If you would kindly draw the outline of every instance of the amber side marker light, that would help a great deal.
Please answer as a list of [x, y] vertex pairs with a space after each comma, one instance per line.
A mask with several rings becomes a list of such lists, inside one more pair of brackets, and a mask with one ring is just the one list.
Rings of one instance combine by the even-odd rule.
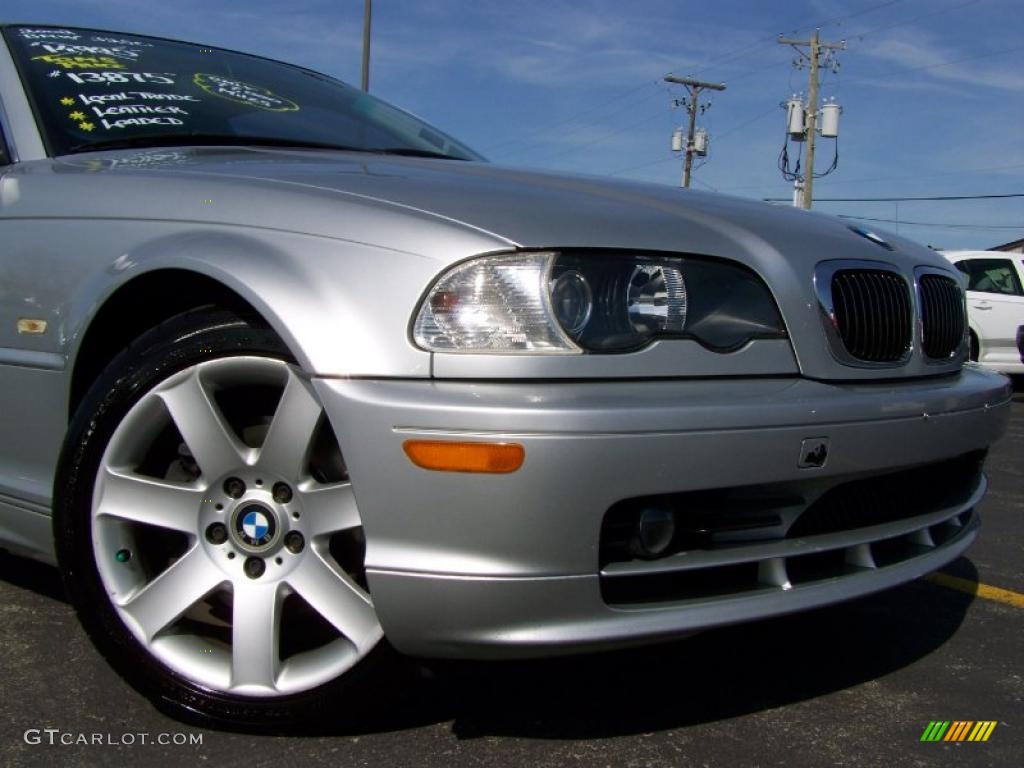
[[436, 471], [501, 474], [514, 472], [522, 466], [525, 456], [524, 448], [516, 443], [465, 442], [408, 440], [403, 443], [403, 449], [409, 458], [415, 465], [424, 469]]

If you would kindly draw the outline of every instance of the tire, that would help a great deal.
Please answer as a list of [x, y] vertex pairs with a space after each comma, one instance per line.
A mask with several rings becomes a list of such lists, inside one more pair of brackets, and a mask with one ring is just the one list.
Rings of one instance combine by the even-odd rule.
[[206, 726], [282, 731], [338, 712], [338, 700], [359, 701], [355, 691], [376, 678], [382, 655], [389, 655], [365, 580], [361, 523], [340, 449], [311, 384], [301, 376], [286, 348], [268, 328], [231, 312], [208, 307], [179, 315], [144, 334], [117, 356], [91, 388], [72, 420], [56, 473], [54, 515], [55, 548], [63, 580], [80, 621], [100, 652], [125, 680], [171, 716]]

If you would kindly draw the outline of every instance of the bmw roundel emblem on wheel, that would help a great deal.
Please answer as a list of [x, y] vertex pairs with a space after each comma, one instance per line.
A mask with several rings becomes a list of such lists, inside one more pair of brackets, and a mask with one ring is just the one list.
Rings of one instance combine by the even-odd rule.
[[273, 540], [276, 533], [276, 525], [273, 514], [261, 506], [257, 505], [250, 505], [242, 508], [241, 513], [237, 519], [237, 531], [242, 541], [252, 547], [264, 547]]

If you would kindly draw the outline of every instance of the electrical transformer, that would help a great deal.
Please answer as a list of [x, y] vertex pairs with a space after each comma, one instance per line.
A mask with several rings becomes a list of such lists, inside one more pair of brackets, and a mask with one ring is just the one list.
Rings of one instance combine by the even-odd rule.
[[698, 156], [703, 157], [707, 155], [708, 145], [708, 136], [706, 130], [702, 128], [699, 128], [695, 131], [693, 143], [693, 152]]
[[684, 148], [684, 143], [683, 128], [676, 128], [672, 135], [671, 142], [671, 150], [674, 152], [681, 152]]
[[820, 136], [827, 138], [837, 138], [839, 130], [839, 117], [842, 110], [839, 104], [831, 102], [823, 105], [821, 110], [820, 129]]
[[805, 118], [803, 102], [801, 98], [795, 96], [786, 101], [787, 119], [787, 130], [791, 138], [796, 141], [803, 141], [805, 133]]

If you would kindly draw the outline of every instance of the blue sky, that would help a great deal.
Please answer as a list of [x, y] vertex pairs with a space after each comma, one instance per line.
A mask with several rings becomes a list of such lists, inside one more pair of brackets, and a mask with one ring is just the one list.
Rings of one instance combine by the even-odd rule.
[[[937, 202], [829, 203], [819, 199], [1024, 193], [1024, 4], [1019, 0], [827, 0], [681, 2], [677, 0], [465, 2], [450, 0], [375, 0], [371, 90], [461, 138], [495, 162], [678, 185], [682, 161], [668, 149], [672, 129], [684, 121], [684, 112], [670, 107], [682, 91], [661, 81], [670, 72], [728, 84], [700, 121], [711, 133], [711, 153], [695, 174], [695, 186], [748, 197], [789, 197], [792, 189], [775, 167], [784, 136], [783, 99], [806, 88], [806, 72], [793, 69], [794, 50], [774, 42], [778, 33], [804, 37], [817, 25], [824, 40], [847, 40], [838, 71], [823, 80], [823, 96], [834, 97], [843, 107], [838, 171], [815, 183], [816, 210], [883, 220], [869, 223], [944, 248], [981, 248], [1024, 237], [1024, 199]], [[358, 84], [363, 0], [179, 0], [157, 3], [144, 0], [4, 0], [0, 17], [9, 21], [70, 24], [161, 35], [253, 52], [298, 63]], [[820, 140], [818, 169], [832, 160], [833, 143]]]

